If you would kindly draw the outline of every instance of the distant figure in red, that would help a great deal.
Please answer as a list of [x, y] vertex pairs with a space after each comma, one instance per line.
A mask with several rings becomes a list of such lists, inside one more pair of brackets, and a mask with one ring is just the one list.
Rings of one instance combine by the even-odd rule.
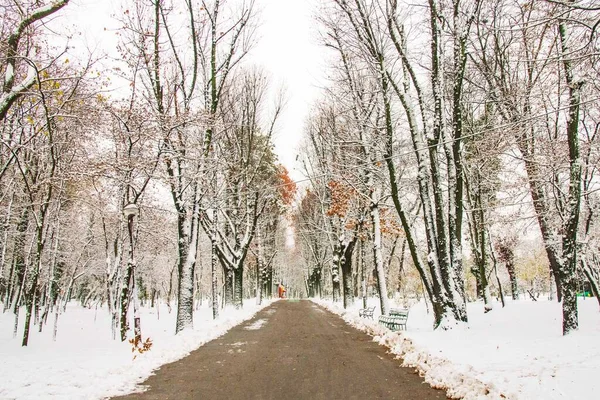
[[282, 284], [280, 284], [278, 288], [278, 292], [279, 298], [285, 298], [286, 290], [284, 285]]

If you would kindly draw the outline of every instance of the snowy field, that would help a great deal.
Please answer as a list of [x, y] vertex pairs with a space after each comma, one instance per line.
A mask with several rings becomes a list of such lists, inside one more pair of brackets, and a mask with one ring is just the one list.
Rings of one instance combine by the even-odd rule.
[[416, 368], [431, 386], [446, 389], [449, 397], [470, 399], [568, 400], [597, 398], [600, 390], [600, 313], [596, 299], [579, 299], [580, 330], [566, 337], [562, 336], [561, 319], [561, 305], [554, 301], [517, 301], [508, 303], [504, 309], [497, 303], [492, 312], [484, 315], [482, 302], [468, 304], [470, 322], [468, 327], [445, 332], [432, 330], [432, 315], [427, 313], [425, 304], [421, 302], [411, 307], [406, 333], [393, 333], [377, 324], [378, 310], [378, 299], [369, 299], [369, 306], [377, 306], [373, 321], [358, 318], [359, 300], [350, 310], [343, 310], [340, 303], [334, 304], [328, 301], [315, 301], [343, 317], [348, 323], [373, 335], [375, 340], [389, 347], [392, 353], [403, 357], [405, 365]]
[[70, 305], [65, 313], [59, 318], [57, 341], [52, 341], [52, 328], [53, 316], [48, 319], [48, 324], [40, 335], [36, 328], [31, 330], [29, 347], [21, 348], [22, 324], [21, 316], [17, 339], [13, 339], [14, 314], [8, 312], [0, 315], [0, 399], [73, 399], [92, 400], [130, 392], [156, 369], [163, 364], [178, 360], [203, 344], [222, 335], [232, 327], [250, 318], [273, 301], [264, 301], [262, 306], [257, 306], [254, 300], [246, 300], [243, 310], [227, 309], [221, 311], [220, 318], [214, 322], [211, 309], [204, 307], [194, 313], [194, 329], [174, 336], [176, 309], [169, 314], [165, 305], [161, 305], [159, 310], [142, 307], [141, 322], [143, 339], [150, 338], [154, 344], [149, 351], [134, 358], [131, 344], [112, 340], [109, 315], [106, 309], [85, 309], [76, 305]]

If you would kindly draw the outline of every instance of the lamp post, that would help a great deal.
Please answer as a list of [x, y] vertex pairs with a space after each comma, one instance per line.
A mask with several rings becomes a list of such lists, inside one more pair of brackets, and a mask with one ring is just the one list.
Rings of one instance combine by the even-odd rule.
[[[129, 256], [127, 268], [127, 280], [125, 283], [127, 288], [131, 288], [134, 308], [134, 345], [137, 347], [142, 342], [141, 333], [141, 329], [139, 312], [137, 287], [135, 281], [135, 272], [134, 243], [134, 218], [139, 215], [139, 207], [133, 203], [129, 203], [123, 209], [123, 214], [127, 221], [129, 241]], [[124, 325], [122, 319], [121, 334], [122, 340], [125, 340], [126, 336], [126, 318], [128, 305], [127, 296], [128, 292], [122, 299], [122, 307], [126, 308], [121, 310], [122, 316], [125, 320]]]
[[131, 204], [127, 204], [123, 209], [123, 213], [126, 218], [138, 216], [139, 212], [139, 207], [135, 204], [133, 203], [129, 203]]

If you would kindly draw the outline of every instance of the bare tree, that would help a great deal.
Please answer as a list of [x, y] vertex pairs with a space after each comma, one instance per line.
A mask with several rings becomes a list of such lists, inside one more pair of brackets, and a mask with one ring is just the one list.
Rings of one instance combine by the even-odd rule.
[[[11, 106], [21, 97], [25, 95], [33, 88], [35, 84], [40, 82], [40, 74], [48, 65], [40, 66], [39, 55], [35, 52], [36, 32], [44, 21], [67, 5], [69, 0], [39, 2], [27, 1], [16, 1], [12, 4], [4, 7], [5, 14], [4, 18], [12, 21], [13, 30], [0, 40], [0, 54], [4, 55], [0, 64], [0, 74], [4, 76], [0, 98], [0, 121], [4, 120]], [[9, 22], [6, 26], [12, 26]]]
[[[434, 307], [436, 326], [450, 327], [453, 321], [466, 321], [462, 259], [463, 181], [462, 151], [463, 123], [463, 94], [467, 56], [466, 44], [480, 1], [454, 2], [428, 1], [425, 8], [427, 15], [417, 14], [430, 24], [427, 42], [430, 51], [427, 57], [429, 64], [422, 72], [419, 55], [413, 56], [407, 46], [407, 37], [401, 18], [401, 11], [397, 1], [334, 0], [328, 13], [331, 22], [329, 26], [338, 26], [343, 33], [341, 37], [347, 48], [363, 60], [370, 74], [378, 82], [383, 119], [382, 129], [385, 146], [383, 157], [388, 170], [392, 199], [406, 235], [411, 255]], [[396, 111], [398, 105], [403, 112], [417, 166], [417, 186], [422, 222], [426, 234], [427, 250], [427, 263], [423, 261], [411, 220], [399, 191], [396, 152], [399, 138]], [[446, 82], [450, 83], [451, 95], [446, 95]], [[447, 119], [446, 106], [451, 110], [451, 117]], [[444, 56], [448, 50], [452, 57]]]
[[[161, 151], [166, 169], [166, 178], [178, 216], [178, 311], [176, 333], [193, 325], [193, 299], [194, 281], [200, 225], [200, 205], [203, 195], [208, 192], [208, 183], [204, 182], [209, 154], [213, 148], [213, 137], [221, 95], [233, 68], [247, 52], [252, 40], [253, 28], [250, 24], [254, 11], [254, 1], [242, 1], [237, 9], [227, 14], [223, 1], [203, 2], [200, 7], [187, 0], [182, 8], [186, 29], [185, 33], [179, 29], [181, 22], [177, 20], [176, 4], [160, 0], [155, 0], [147, 6], [141, 1], [135, 3], [135, 11], [127, 13], [126, 25], [129, 33], [132, 57], [130, 64], [134, 66], [140, 65], [143, 76], [144, 93], [154, 113], [155, 122], [162, 133]], [[166, 60], [172, 61], [175, 68], [171, 69], [166, 66]], [[183, 46], [182, 40], [187, 40], [191, 47]]]
[[244, 265], [251, 244], [255, 234], [258, 221], [264, 211], [274, 203], [275, 197], [264, 185], [277, 179], [277, 171], [275, 167], [275, 157], [271, 149], [270, 139], [281, 108], [281, 102], [276, 106], [272, 119], [265, 124], [263, 115], [265, 106], [267, 85], [266, 76], [258, 70], [241, 72], [223, 92], [220, 113], [221, 119], [218, 151], [223, 164], [218, 168], [222, 170], [224, 189], [214, 197], [207, 208], [216, 208], [224, 224], [215, 231], [214, 220], [203, 210], [202, 226], [210, 237], [219, 236], [215, 246], [217, 256], [224, 269], [225, 278], [225, 304], [232, 304], [241, 308], [243, 300], [243, 287]]
[[[530, 6], [523, 6], [507, 2], [497, 2], [488, 9], [479, 33], [479, 49], [476, 63], [484, 75], [489, 93], [496, 104], [503, 121], [514, 127], [516, 145], [521, 153], [529, 184], [531, 196], [552, 273], [555, 279], [559, 298], [563, 304], [563, 333], [577, 329], [576, 272], [578, 263], [577, 240], [581, 217], [582, 181], [582, 159], [580, 149], [580, 109], [582, 104], [583, 66], [587, 58], [586, 51], [591, 41], [586, 39], [584, 47], [575, 47], [572, 37], [585, 37], [590, 34], [585, 22], [592, 10], [573, 10], [568, 3], [540, 2]], [[506, 31], [500, 28], [507, 25], [518, 26], [517, 30]]]

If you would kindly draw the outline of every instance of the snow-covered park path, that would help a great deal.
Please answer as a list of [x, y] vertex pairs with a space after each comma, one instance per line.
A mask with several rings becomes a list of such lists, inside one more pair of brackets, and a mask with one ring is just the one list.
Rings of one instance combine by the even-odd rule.
[[208, 343], [181, 360], [163, 366], [144, 383], [147, 391], [117, 398], [126, 400], [141, 399], [279, 399], [283, 398], [304, 399], [373, 399], [377, 398], [414, 400], [445, 399], [445, 392], [433, 389], [414, 373], [414, 369], [400, 367], [400, 362], [385, 352], [386, 348], [375, 343], [370, 336], [348, 325], [339, 317], [308, 301], [280, 301], [261, 311], [251, 320], [234, 328], [221, 337]]

